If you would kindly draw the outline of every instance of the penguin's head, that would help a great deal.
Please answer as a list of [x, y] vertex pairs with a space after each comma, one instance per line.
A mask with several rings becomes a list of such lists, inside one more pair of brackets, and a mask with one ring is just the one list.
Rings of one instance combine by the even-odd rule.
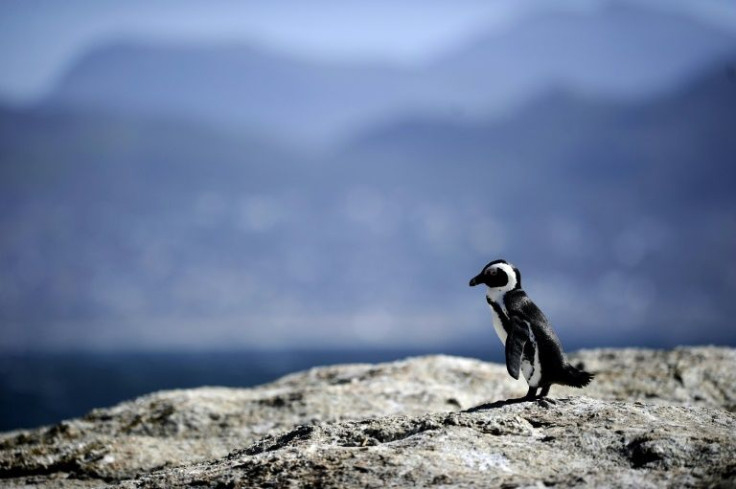
[[494, 260], [485, 266], [481, 272], [470, 280], [469, 285], [472, 286], [483, 284], [490, 288], [505, 292], [511, 290], [521, 287], [521, 276], [519, 270], [505, 260]]

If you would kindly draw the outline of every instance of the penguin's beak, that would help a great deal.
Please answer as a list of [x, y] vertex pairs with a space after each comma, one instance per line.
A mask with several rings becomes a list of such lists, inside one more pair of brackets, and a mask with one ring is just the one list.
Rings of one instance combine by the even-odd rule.
[[472, 287], [482, 283], [482, 279], [481, 274], [479, 274], [471, 279], [468, 285]]

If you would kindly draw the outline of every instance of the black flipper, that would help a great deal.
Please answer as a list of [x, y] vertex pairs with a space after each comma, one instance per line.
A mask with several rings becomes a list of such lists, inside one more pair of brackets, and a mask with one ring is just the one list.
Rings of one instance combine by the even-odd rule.
[[506, 364], [508, 373], [515, 379], [519, 378], [521, 362], [524, 346], [530, 338], [529, 334], [528, 325], [517, 317], [510, 318], [511, 327], [506, 338], [505, 349]]

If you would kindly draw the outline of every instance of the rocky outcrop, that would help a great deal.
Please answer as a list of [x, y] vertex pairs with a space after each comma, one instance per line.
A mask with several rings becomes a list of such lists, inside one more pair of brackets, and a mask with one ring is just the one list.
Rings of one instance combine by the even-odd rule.
[[204, 388], [156, 393], [47, 428], [0, 435], [0, 488], [36, 485], [43, 487], [117, 486], [131, 488], [200, 486], [209, 487], [380, 487], [384, 486], [509, 487], [539, 484], [598, 486], [736, 486], [736, 350], [724, 348], [684, 348], [668, 351], [630, 349], [582, 351], [570, 358], [596, 374], [595, 382], [582, 391], [553, 386], [551, 402], [515, 403], [462, 412], [487, 402], [523, 395], [526, 385], [509, 377], [504, 366], [463, 358], [432, 356], [376, 365], [345, 365], [311, 369], [253, 389]]
[[705, 485], [721, 482], [736, 483], [736, 443], [733, 439], [736, 422], [733, 416], [715, 409], [686, 407], [642, 402], [603, 401], [586, 398], [564, 398], [554, 403], [515, 404], [473, 413], [437, 413], [411, 417], [395, 416], [301, 426], [276, 436], [269, 436], [244, 450], [234, 452], [227, 459], [188, 467], [184, 470], [163, 471], [121, 486], [126, 488], [227, 487], [414, 487], [441, 486], [464, 487], [512, 487], [533, 485], [541, 481], [544, 485], [577, 486], [661, 487], [666, 484], [681, 487]]

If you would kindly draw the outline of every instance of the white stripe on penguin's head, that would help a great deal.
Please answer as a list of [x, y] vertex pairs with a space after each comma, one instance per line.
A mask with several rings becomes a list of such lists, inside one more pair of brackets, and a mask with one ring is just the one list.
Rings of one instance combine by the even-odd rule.
[[497, 262], [488, 265], [484, 271], [484, 273], [492, 273], [494, 268], [498, 271], [503, 272], [508, 278], [506, 284], [498, 286], [487, 286], [488, 291], [491, 298], [503, 296], [506, 293], [520, 286], [520, 277], [517, 269], [507, 262]]

